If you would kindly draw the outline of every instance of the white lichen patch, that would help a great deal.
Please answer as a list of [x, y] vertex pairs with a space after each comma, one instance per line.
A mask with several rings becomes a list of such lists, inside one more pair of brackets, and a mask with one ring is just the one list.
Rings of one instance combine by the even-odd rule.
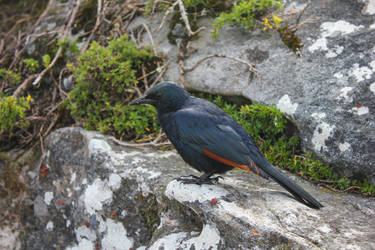
[[327, 149], [325, 142], [331, 135], [334, 130], [335, 126], [333, 125], [329, 125], [329, 124], [325, 122], [322, 122], [315, 128], [312, 139], [311, 141], [313, 145], [315, 150], [319, 152], [320, 151]]
[[174, 152], [172, 151], [168, 151], [164, 152], [150, 153], [144, 154], [144, 156], [152, 158], [167, 158], [178, 155]]
[[95, 213], [95, 211], [101, 210], [103, 206], [103, 204], [110, 203], [112, 200], [112, 192], [108, 185], [108, 183], [99, 179], [97, 179], [90, 185], [88, 185], [85, 191], [83, 199], [87, 213], [91, 214]]
[[352, 67], [349, 72], [350, 72], [349, 75], [354, 76], [357, 82], [360, 82], [367, 79], [370, 79], [373, 73], [373, 70], [366, 66], [364, 66], [360, 67], [358, 63], [354, 63]]
[[370, 62], [369, 65], [372, 69], [374, 72], [375, 70], [375, 60], [374, 60]]
[[151, 171], [151, 170], [140, 167], [138, 167], [134, 170], [137, 171], [139, 173], [148, 175], [147, 178], [149, 179], [153, 179], [158, 177], [162, 174], [159, 172]]
[[121, 180], [122, 180], [120, 176], [117, 174], [112, 173], [109, 177], [108, 184], [110, 188], [114, 191], [118, 189], [119, 187], [120, 189], [121, 184]]
[[94, 139], [90, 139], [88, 145], [89, 154], [95, 154], [99, 152], [109, 152], [111, 151], [111, 147], [105, 140], [93, 138]]
[[53, 231], [54, 225], [52, 221], [49, 221], [46, 226], [46, 230], [50, 232]]
[[313, 112], [311, 116], [317, 120], [319, 120], [319, 121], [326, 117], [326, 114], [321, 112]]
[[336, 98], [338, 99], [342, 99], [346, 102], [352, 102], [353, 100], [353, 98], [347, 94], [354, 89], [352, 88], [354, 87], [345, 87], [340, 90], [340, 95]]
[[328, 51], [325, 56], [327, 57], [325, 58], [332, 58], [336, 57], [343, 52], [344, 48], [343, 46], [338, 46], [336, 45], [335, 47], [329, 50]]
[[362, 13], [365, 15], [374, 15], [375, 13], [375, 0], [369, 0], [367, 6], [366, 4], [362, 10]]
[[184, 243], [186, 247], [185, 249], [192, 249], [193, 246], [194, 248], [195, 249], [210, 249], [215, 250], [213, 249], [218, 249], [218, 245], [220, 244], [221, 239], [220, 234], [217, 228], [213, 225], [206, 224], [203, 228], [201, 234], [197, 237], [192, 238]]
[[3, 225], [0, 229], [0, 249], [8, 249], [17, 250], [21, 249], [21, 241], [19, 238], [20, 230], [15, 230], [9, 226], [7, 226]]
[[351, 111], [354, 114], [360, 115], [358, 116], [364, 115], [369, 113], [369, 108], [364, 106], [360, 106], [362, 107], [357, 108], [359, 107], [353, 107]]
[[164, 213], [161, 213], [160, 218], [160, 223], [157, 229], [161, 229], [163, 227], [167, 225], [168, 226], [172, 226], [177, 227], [179, 225], [179, 221], [177, 220], [172, 219]]
[[323, 37], [335, 37], [341, 35], [346, 35], [360, 30], [364, 28], [364, 26], [362, 25], [357, 26], [348, 22], [343, 20], [340, 20], [336, 22], [325, 22], [321, 24], [322, 36]]
[[50, 205], [52, 200], [54, 197], [54, 196], [53, 192], [46, 192], [44, 195], [44, 202], [48, 205]]
[[375, 23], [374, 23], [370, 25], [369, 28], [370, 29], [375, 29]]
[[340, 72], [338, 72], [333, 75], [333, 76], [338, 79], [341, 79], [345, 76]]
[[181, 244], [185, 238], [189, 235], [188, 234], [184, 232], [180, 232], [182, 233], [175, 233], [167, 235], [161, 238], [156, 241], [148, 248], [149, 250], [170, 249], [177, 249], [181, 248]]
[[106, 232], [104, 236], [102, 241], [102, 245], [103, 249], [120, 250], [125, 249], [129, 249], [133, 247], [133, 241], [132, 239], [127, 237], [127, 233], [126, 230], [121, 222], [117, 222], [111, 219], [107, 219], [106, 224]]
[[371, 92], [373, 92], [375, 95], [375, 82], [371, 84], [369, 88]]
[[70, 184], [72, 184], [76, 179], [76, 174], [77, 173], [73, 172], [70, 179]]
[[92, 242], [95, 242], [97, 238], [96, 234], [94, 230], [92, 230], [84, 225], [81, 226], [75, 229], [75, 234], [77, 242], [80, 243], [81, 241], [86, 239]]
[[66, 248], [66, 250], [94, 250], [94, 243], [86, 239], [82, 239], [82, 240], [78, 242], [78, 245], [71, 247]]
[[147, 196], [151, 192], [150, 187], [147, 183], [149, 183], [144, 179], [151, 179], [155, 178], [161, 174], [161, 173], [150, 170], [145, 168], [140, 167], [136, 167], [134, 168], [129, 168], [122, 171], [119, 175], [124, 178], [133, 178], [141, 185], [138, 185], [138, 190], [140, 193], [141, 191], [143, 196]]
[[343, 250], [363, 250], [363, 248], [357, 245], [352, 244], [348, 244], [344, 246]]
[[318, 50], [327, 51], [328, 49], [327, 43], [327, 39], [325, 38], [320, 38], [316, 40], [308, 49], [310, 52], [314, 52]]
[[299, 104], [295, 103], [293, 104], [289, 96], [288, 95], [284, 95], [279, 101], [276, 106], [279, 109], [284, 113], [289, 114], [287, 115], [292, 115], [296, 112], [298, 105]]
[[347, 142], [343, 142], [345, 143], [340, 143], [339, 146], [338, 145], [340, 151], [343, 152], [344, 152], [350, 149], [351, 147], [351, 145]]
[[327, 51], [326, 56], [328, 58], [333, 58], [342, 53], [345, 47], [335, 45], [331, 50], [328, 46], [328, 42], [327, 37], [335, 37], [341, 35], [346, 35], [364, 28], [364, 25], [357, 26], [343, 20], [340, 20], [336, 22], [325, 22], [321, 24], [320, 28], [322, 32], [321, 37], [316, 40], [311, 46], [307, 49], [312, 53], [318, 50]]
[[218, 244], [219, 246], [221, 240], [219, 232], [215, 226], [206, 224], [204, 225], [201, 233], [197, 237], [193, 237], [189, 239], [189, 234], [184, 232], [178, 233], [173, 233], [163, 237], [157, 240], [153, 245], [148, 248], [149, 250], [168, 249], [193, 249], [200, 250], [211, 249], [213, 250], [218, 249]]
[[218, 186], [206, 185], [195, 185], [189, 184], [191, 185], [184, 184], [176, 180], [170, 182], [167, 186], [165, 193], [166, 196], [171, 199], [175, 199], [181, 202], [193, 202], [197, 201], [201, 203], [203, 202], [212, 200], [214, 198], [219, 198], [227, 195], [228, 191], [223, 188]]
[[317, 230], [321, 232], [327, 234], [325, 233], [329, 233], [333, 230], [328, 226], [330, 225], [324, 224], [323, 225], [317, 228]]

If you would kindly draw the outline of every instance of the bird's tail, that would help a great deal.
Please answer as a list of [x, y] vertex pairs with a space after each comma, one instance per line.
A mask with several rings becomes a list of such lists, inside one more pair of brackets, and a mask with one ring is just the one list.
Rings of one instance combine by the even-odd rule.
[[265, 172], [274, 180], [294, 196], [297, 200], [311, 208], [318, 209], [324, 206], [320, 203], [307, 192], [287, 176], [268, 162], [265, 158], [261, 163], [262, 164], [258, 163], [258, 166]]

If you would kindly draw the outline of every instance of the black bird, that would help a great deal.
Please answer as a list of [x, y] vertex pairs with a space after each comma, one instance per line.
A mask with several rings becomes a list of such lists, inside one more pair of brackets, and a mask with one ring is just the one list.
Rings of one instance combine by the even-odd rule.
[[159, 122], [162, 128], [185, 162], [204, 174], [199, 177], [193, 176], [189, 179], [179, 179], [186, 183], [194, 183], [198, 184], [207, 183], [212, 183], [213, 180], [217, 181], [219, 177], [213, 178], [209, 178], [215, 174], [220, 174], [230, 170], [234, 167], [246, 170], [265, 178], [270, 177], [293, 195], [300, 202], [312, 208], [318, 209], [324, 206], [279, 170], [269, 163], [257, 147], [251, 136], [232, 118], [216, 105], [203, 99], [192, 97], [187, 91], [175, 84], [168, 82], [163, 82], [150, 89], [145, 96], [139, 98], [131, 102], [130, 105], [141, 104], [151, 104], [156, 108]]

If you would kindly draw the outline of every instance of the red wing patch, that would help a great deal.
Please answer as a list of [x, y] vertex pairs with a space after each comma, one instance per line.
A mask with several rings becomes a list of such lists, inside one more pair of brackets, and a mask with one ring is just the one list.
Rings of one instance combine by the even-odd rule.
[[256, 169], [256, 173], [255, 173], [251, 170], [249, 166], [245, 165], [238, 164], [234, 162], [224, 158], [214, 153], [213, 153], [206, 149], [203, 149], [204, 154], [210, 158], [227, 165], [245, 170], [255, 174], [259, 176], [260, 174], [259, 169], [251, 159], [249, 159], [250, 161], [250, 166], [255, 168]]

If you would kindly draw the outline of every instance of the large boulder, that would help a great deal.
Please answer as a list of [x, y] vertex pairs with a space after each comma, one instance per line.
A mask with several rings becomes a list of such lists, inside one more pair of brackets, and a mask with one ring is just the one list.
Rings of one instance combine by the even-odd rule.
[[95, 132], [89, 132], [79, 128], [66, 128], [55, 131], [46, 140], [46, 153], [39, 171], [27, 173], [33, 180], [28, 201], [21, 218], [24, 230], [21, 249], [205, 249], [374, 249], [375, 228], [375, 200], [347, 194], [331, 194], [291, 175], [291, 177], [326, 206], [320, 210], [311, 209], [293, 199], [288, 193], [275, 183], [239, 170], [230, 172], [216, 185], [185, 185], [174, 179], [182, 175], [197, 174], [173, 151], [160, 151], [148, 148], [139, 148], [122, 146], [111, 137], [107, 137]]
[[[238, 58], [255, 64], [261, 78], [252, 79], [247, 66], [239, 62], [223, 58], [212, 58], [203, 62], [194, 70], [184, 75], [185, 88], [213, 93], [242, 96], [254, 101], [269, 105], [273, 104], [286, 114], [296, 126], [304, 149], [313, 152], [326, 162], [335, 166], [340, 173], [349, 177], [366, 177], [375, 183], [375, 51], [374, 43], [375, 31], [374, 11], [375, 7], [374, 1], [321, 0], [323, 1], [312, 1], [302, 20], [314, 15], [316, 21], [299, 29], [297, 33], [304, 44], [301, 58], [285, 45], [276, 31], [246, 31], [237, 25], [224, 27], [216, 41], [211, 37], [209, 30], [212, 26], [212, 18], [198, 19], [198, 25], [208, 28], [199, 33], [199, 38], [190, 43], [191, 54], [185, 59], [186, 66], [190, 67], [206, 56], [220, 54]], [[167, 35], [171, 26], [166, 24], [160, 32], [156, 32], [163, 17], [155, 15], [152, 20], [141, 16], [133, 22], [130, 28], [147, 22], [152, 32], [157, 49], [167, 55], [170, 61], [170, 68], [166, 75], [167, 80], [180, 80], [177, 64], [178, 52], [177, 46], [169, 44]], [[285, 12], [290, 12], [292, 8], [298, 12], [305, 7], [307, 1], [285, 1]], [[150, 45], [149, 37], [145, 34], [143, 42]]]

